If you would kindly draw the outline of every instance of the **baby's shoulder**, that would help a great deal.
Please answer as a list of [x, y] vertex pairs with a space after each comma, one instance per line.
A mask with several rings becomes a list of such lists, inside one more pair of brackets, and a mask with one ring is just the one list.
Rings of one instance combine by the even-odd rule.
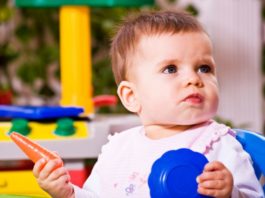
[[108, 150], [119, 150], [125, 147], [127, 147], [134, 143], [138, 139], [140, 132], [141, 131], [143, 127], [142, 126], [138, 126], [122, 131], [123, 132], [118, 132], [108, 136], [108, 140], [107, 144], [104, 145], [102, 149], [102, 152]]
[[219, 145], [220, 141], [223, 141], [223, 139], [226, 139], [226, 136], [229, 135], [230, 128], [222, 124], [220, 124], [214, 121], [211, 121], [201, 126], [198, 131], [198, 135], [195, 138], [195, 140], [192, 146], [193, 148], [194, 149], [202, 153], [207, 153], [213, 149], [213, 147], [216, 147], [216, 145]]
[[143, 126], [135, 126], [137, 127], [133, 127], [120, 132], [116, 132], [108, 136], [109, 143], [117, 141], [123, 141], [129, 138], [136, 138], [140, 132], [142, 130]]
[[245, 159], [249, 159], [249, 155], [245, 151], [242, 146], [240, 142], [236, 139], [236, 131], [227, 126], [226, 126], [222, 124], [214, 123], [212, 127], [209, 127], [212, 129], [209, 137], [207, 145], [205, 148], [205, 154], [211, 155], [220, 158], [218, 157], [223, 157], [227, 159], [240, 159], [238, 158]]
[[217, 143], [216, 145], [220, 145], [218, 143], [223, 146], [225, 145], [225, 147], [231, 147], [237, 150], [237, 149], [241, 149], [242, 147], [240, 143], [236, 138], [236, 131], [231, 128], [230, 127], [220, 123], [214, 122], [209, 126], [207, 134], [211, 134], [209, 136], [211, 140], [212, 144]]

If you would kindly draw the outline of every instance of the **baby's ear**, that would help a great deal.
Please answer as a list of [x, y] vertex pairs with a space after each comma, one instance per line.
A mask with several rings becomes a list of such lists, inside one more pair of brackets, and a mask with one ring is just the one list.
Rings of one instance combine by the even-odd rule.
[[138, 113], [140, 109], [140, 105], [138, 100], [137, 99], [135, 92], [134, 84], [130, 82], [126, 81], [122, 81], [119, 85], [118, 88], [117, 93], [123, 105], [127, 110], [132, 112], [134, 113]]

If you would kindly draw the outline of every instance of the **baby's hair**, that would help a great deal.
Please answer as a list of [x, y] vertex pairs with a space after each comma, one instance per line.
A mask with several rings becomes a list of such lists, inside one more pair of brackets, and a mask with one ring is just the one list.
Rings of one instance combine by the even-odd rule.
[[195, 17], [183, 11], [161, 11], [159, 12], [146, 12], [142, 13], [136, 16], [129, 16], [125, 21], [119, 28], [116, 35], [113, 37], [110, 53], [112, 61], [112, 68], [114, 75], [116, 83], [118, 84], [122, 81], [127, 79], [128, 66], [131, 60], [134, 51], [142, 35], [157, 35], [165, 33], [174, 34], [182, 32], [205, 32], [202, 26]]

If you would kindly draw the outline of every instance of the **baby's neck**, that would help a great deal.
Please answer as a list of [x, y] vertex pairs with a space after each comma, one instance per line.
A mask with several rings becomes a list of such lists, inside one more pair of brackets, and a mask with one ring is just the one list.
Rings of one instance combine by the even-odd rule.
[[193, 127], [195, 127], [201, 125], [202, 123], [198, 124], [192, 125], [176, 125], [172, 126], [166, 125], [146, 125], [144, 126], [145, 134], [148, 138], [153, 139], [160, 139], [165, 138], [176, 135], [176, 134], [185, 132], [187, 130]]

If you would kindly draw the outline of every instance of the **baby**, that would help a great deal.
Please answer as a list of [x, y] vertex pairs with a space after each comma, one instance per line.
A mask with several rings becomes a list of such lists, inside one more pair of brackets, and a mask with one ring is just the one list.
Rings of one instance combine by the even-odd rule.
[[33, 172], [40, 186], [54, 198], [81, 197], [119, 198], [128, 196], [138, 198], [146, 198], [151, 196], [147, 181], [153, 164], [164, 152], [181, 148], [187, 148], [205, 155], [209, 161], [205, 166], [202, 174], [197, 177], [198, 187], [198, 193], [219, 198], [253, 198], [264, 197], [263, 191], [255, 175], [249, 155], [243, 150], [240, 144], [235, 138], [235, 132], [225, 125], [219, 124], [212, 120], [216, 113], [218, 106], [218, 85], [216, 75], [216, 68], [211, 41], [201, 25], [195, 18], [185, 12], [177, 12], [165, 11], [163, 12], [143, 13], [136, 17], [128, 19], [119, 29], [112, 42], [111, 54], [113, 71], [118, 88], [117, 92], [124, 107], [139, 116], [142, 125], [111, 136], [108, 143], [104, 146], [96, 164], [82, 189], [70, 183], [67, 171], [64, 167], [53, 169], [61, 160], [46, 161], [42, 159], [35, 164]]

